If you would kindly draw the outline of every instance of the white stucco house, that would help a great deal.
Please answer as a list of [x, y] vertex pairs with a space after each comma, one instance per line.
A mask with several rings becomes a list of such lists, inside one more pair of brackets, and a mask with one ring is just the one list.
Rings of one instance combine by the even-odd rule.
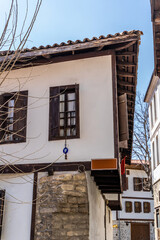
[[[27, 49], [21, 52], [15, 65], [1, 86], [0, 104], [1, 108], [0, 155], [1, 221], [1, 240], [18, 240], [63, 239], [104, 240], [113, 238], [112, 225], [112, 215], [111, 210], [120, 210], [122, 189], [121, 178], [121, 161], [126, 155], [126, 163], [130, 164], [132, 147], [134, 109], [136, 90], [139, 45], [142, 32], [138, 31], [130, 31], [113, 35], [101, 36], [97, 38], [72, 41], [51, 46]], [[9, 52], [7, 59], [13, 61], [17, 53]], [[0, 52], [0, 63], [4, 60], [7, 52]]]
[[154, 200], [154, 204], [155, 226], [155, 238], [156, 240], [160, 239], [160, 73], [159, 50], [159, 46], [160, 24], [160, 2], [155, 0], [151, 0], [151, 5], [152, 21], [153, 25], [154, 47], [154, 70], [147, 90], [146, 93], [144, 101], [148, 103], [149, 105], [149, 110], [150, 132], [151, 149], [152, 161], [152, 171], [153, 179], [152, 184], [153, 182]]
[[[126, 180], [122, 197], [122, 211], [113, 211], [113, 232], [114, 240], [118, 239], [129, 240], [154, 240], [154, 202], [152, 192], [146, 187], [146, 183], [147, 175], [143, 168], [143, 166], [139, 160], [131, 160], [131, 165], [126, 165]], [[120, 238], [119, 236], [120, 233]]]

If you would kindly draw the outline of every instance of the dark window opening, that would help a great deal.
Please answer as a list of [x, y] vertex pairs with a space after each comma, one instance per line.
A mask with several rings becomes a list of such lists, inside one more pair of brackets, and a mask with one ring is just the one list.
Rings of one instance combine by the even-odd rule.
[[141, 206], [141, 202], [134, 202], [134, 205], [135, 213], [140, 213], [142, 211]]
[[28, 94], [27, 90], [22, 92], [12, 93], [6, 93], [0, 96], [0, 142], [1, 144], [8, 143], [25, 142], [26, 140], [26, 131], [27, 111], [27, 102]]
[[125, 210], [127, 213], [131, 213], [132, 211], [132, 202], [128, 201], [126, 201], [125, 204]]
[[149, 213], [150, 211], [150, 203], [148, 202], [143, 202], [143, 209], [144, 213]]
[[142, 189], [142, 178], [135, 178], [137, 177], [133, 178], [134, 186], [134, 191], [141, 191]]

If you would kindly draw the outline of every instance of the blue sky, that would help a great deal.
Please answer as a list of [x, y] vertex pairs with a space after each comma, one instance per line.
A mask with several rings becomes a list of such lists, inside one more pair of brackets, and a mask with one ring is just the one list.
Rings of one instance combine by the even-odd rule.
[[[153, 49], [153, 38], [150, 8], [150, 0], [83, 0], [79, 1], [71, 0], [43, 0], [42, 5], [35, 24], [26, 46], [26, 47], [30, 48], [33, 46], [37, 46], [58, 43], [69, 40], [73, 40], [82, 39], [86, 37], [91, 38], [94, 36], [99, 37], [97, 36], [103, 35], [112, 34], [126, 30], [141, 30], [145, 34], [142, 36], [139, 54], [138, 81], [137, 90], [144, 94], [150, 81], [150, 79], [154, 66]], [[3, 14], [1, 14], [0, 28], [2, 29], [2, 24], [4, 24], [5, 16], [11, 0], [0, 0], [0, 8]], [[19, 25], [21, 24], [24, 16], [24, 11], [26, 4], [26, 0], [19, 0]], [[28, 22], [32, 14], [36, 0], [29, 0], [29, 7]]]

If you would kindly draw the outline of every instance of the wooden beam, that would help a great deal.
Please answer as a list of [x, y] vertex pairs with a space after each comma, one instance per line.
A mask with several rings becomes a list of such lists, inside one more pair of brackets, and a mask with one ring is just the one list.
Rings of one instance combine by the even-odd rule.
[[[126, 89], [122, 89], [118, 88], [118, 93], [127, 93], [127, 95], [131, 95], [132, 96], [133, 95], [134, 97], [136, 93], [133, 92]], [[128, 102], [128, 99], [127, 100]]]
[[47, 54], [49, 55], [43, 55], [41, 56], [47, 59], [50, 59], [51, 57], [51, 55]]
[[126, 44], [123, 45], [125, 46], [122, 46], [115, 48], [115, 51], [120, 51], [124, 49], [128, 48], [136, 43], [135, 39], [134, 41], [132, 41]]
[[116, 55], [119, 56], [132, 56], [133, 55], [134, 56], [138, 54], [135, 52], [127, 51], [129, 52], [116, 52]]
[[117, 61], [117, 65], [120, 66], [131, 66], [135, 67], [136, 65], [136, 63], [130, 62], [122, 62], [124, 61], [120, 62], [122, 61]]
[[131, 73], [123, 71], [119, 71], [118, 69], [117, 73], [119, 76], [130, 77], [135, 77], [136, 76], [135, 73]]
[[91, 162], [89, 161], [85, 162], [74, 162], [56, 163], [45, 163], [29, 164], [25, 164], [7, 165], [0, 165], [0, 173], [4, 174], [11, 173], [22, 173], [39, 172], [50, 172], [50, 169], [53, 168], [53, 171], [76, 171], [80, 170], [83, 171], [88, 170], [86, 171], [91, 170]]
[[35, 239], [35, 226], [36, 214], [36, 210], [37, 194], [37, 186], [38, 174], [36, 173], [34, 173], [33, 186], [33, 190], [32, 205], [32, 215], [31, 226], [30, 239], [33, 240]]
[[122, 210], [122, 208], [121, 204], [119, 200], [109, 200], [107, 205], [108, 205], [111, 210]]
[[107, 193], [121, 193], [121, 192], [120, 188], [116, 188], [118, 189], [105, 189], [101, 190], [102, 194]]
[[158, 10], [156, 11], [154, 11], [154, 20], [156, 24], [160, 24], [160, 11]]
[[136, 85], [134, 83], [123, 81], [118, 79], [117, 83], [120, 85], [125, 86], [129, 86], [134, 87]]

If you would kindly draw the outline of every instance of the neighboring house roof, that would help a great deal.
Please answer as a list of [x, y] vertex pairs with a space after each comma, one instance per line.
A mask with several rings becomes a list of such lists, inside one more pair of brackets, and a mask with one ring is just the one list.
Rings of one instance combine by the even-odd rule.
[[[160, 77], [160, 1], [158, 0], [150, 0], [151, 4], [151, 17], [153, 25], [153, 31], [154, 49], [154, 71], [152, 76], [147, 90], [146, 93], [144, 100], [145, 102], [149, 102], [151, 97], [151, 92], [154, 91], [155, 84], [155, 80], [154, 76], [156, 76]], [[156, 81], [157, 83], [157, 78]]]
[[128, 169], [143, 170], [144, 170], [144, 165], [149, 165], [149, 164], [148, 160], [147, 162], [144, 160], [138, 160], [132, 159], [131, 162], [131, 164], [129, 165], [126, 164], [125, 168]]
[[[118, 96], [127, 93], [128, 117], [129, 132], [128, 149], [122, 149], [122, 157], [126, 156], [126, 163], [130, 164], [132, 149], [133, 131], [134, 113], [136, 90], [137, 78], [138, 58], [140, 39], [140, 37], [143, 33], [140, 31], [132, 30], [134, 31], [125, 31], [121, 33], [117, 33], [114, 35], [101, 36], [98, 38], [94, 37], [91, 39], [85, 38], [83, 41], [79, 40], [74, 41], [74, 42], [70, 40], [66, 43], [63, 42], [59, 44], [36, 47], [17, 52], [11, 51], [0, 51], [0, 62], [2, 62], [7, 56], [7, 60], [11, 60], [13, 61], [17, 56], [17, 60], [14, 69], [41, 65], [53, 63], [93, 57], [106, 55], [111, 54], [115, 56], [112, 59], [116, 65], [116, 69], [112, 69], [113, 73], [113, 77], [117, 79], [117, 86], [114, 86], [115, 90], [115, 94], [117, 92]], [[117, 138], [119, 133], [116, 133]]]

